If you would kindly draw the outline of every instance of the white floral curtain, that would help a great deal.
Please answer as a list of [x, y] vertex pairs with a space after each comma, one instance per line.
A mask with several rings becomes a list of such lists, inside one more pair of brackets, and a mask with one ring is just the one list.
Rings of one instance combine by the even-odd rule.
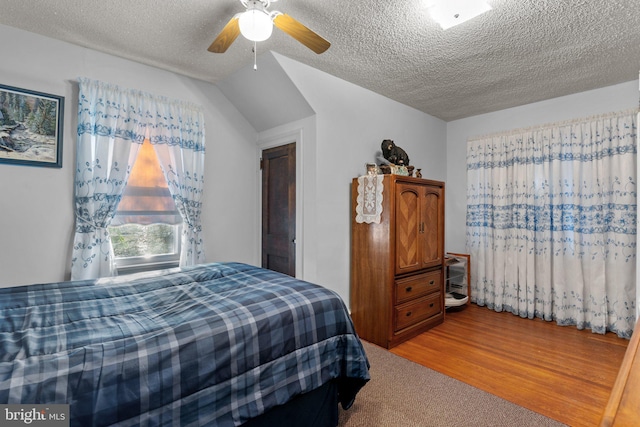
[[[157, 111], [164, 118], [151, 140], [156, 152], [171, 194], [176, 206], [182, 217], [184, 226], [181, 245], [180, 266], [195, 265], [205, 262], [205, 256], [201, 230], [201, 219], [202, 197], [204, 181], [204, 132], [202, 112], [184, 105], [166, 104], [163, 109]], [[173, 122], [180, 117], [177, 123]]]
[[636, 111], [633, 111], [491, 136], [469, 141], [467, 151], [467, 244], [472, 260], [472, 301], [498, 311], [509, 311], [522, 317], [537, 317], [599, 333], [613, 331], [621, 337], [630, 337], [635, 323], [637, 178], [636, 173]]
[[181, 265], [191, 265], [204, 260], [204, 253], [200, 229], [200, 214], [205, 146], [203, 113], [200, 108], [178, 101], [174, 101], [133, 90], [122, 89], [116, 86], [89, 79], [81, 78], [79, 83], [78, 130], [75, 185], [76, 227], [73, 249], [71, 275], [72, 280], [89, 279], [116, 274], [112, 245], [107, 229], [115, 213], [140, 146], [147, 136], [155, 145], [172, 195], [186, 223], [185, 232], [190, 243], [182, 246]]

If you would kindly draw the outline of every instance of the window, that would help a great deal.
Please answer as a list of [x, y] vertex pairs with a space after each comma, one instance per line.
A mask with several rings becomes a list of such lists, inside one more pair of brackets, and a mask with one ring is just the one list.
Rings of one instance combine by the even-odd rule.
[[114, 250], [116, 266], [121, 273], [125, 273], [177, 266], [179, 262], [182, 220], [172, 198], [152, 144], [146, 139], [139, 151], [130, 175], [123, 195], [111, 224], [108, 228]]

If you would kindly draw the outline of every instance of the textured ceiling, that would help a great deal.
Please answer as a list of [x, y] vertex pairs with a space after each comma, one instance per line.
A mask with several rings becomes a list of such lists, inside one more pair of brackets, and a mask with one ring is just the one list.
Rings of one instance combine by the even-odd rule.
[[[447, 121], [638, 79], [640, 65], [640, 2], [636, 0], [488, 0], [493, 10], [473, 20], [444, 31], [429, 18], [425, 0], [391, 0], [375, 2], [336, 0], [278, 0], [269, 9], [287, 13], [333, 43], [327, 52], [317, 55], [276, 28], [270, 40], [257, 44], [258, 53], [271, 50]], [[207, 48], [231, 17], [245, 8], [237, 0], [0, 0], [0, 23], [176, 72], [215, 84], [253, 61], [252, 44], [240, 36], [225, 54], [208, 53]]]

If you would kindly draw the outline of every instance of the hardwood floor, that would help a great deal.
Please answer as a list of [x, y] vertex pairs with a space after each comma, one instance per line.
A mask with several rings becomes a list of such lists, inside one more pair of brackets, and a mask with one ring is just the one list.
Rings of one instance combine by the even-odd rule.
[[447, 312], [444, 323], [392, 349], [394, 353], [534, 411], [574, 427], [598, 425], [629, 342], [611, 333], [604, 335], [594, 334], [589, 330], [578, 331], [574, 326], [561, 327], [554, 322], [524, 319], [509, 313], [500, 313], [472, 304], [456, 311]]

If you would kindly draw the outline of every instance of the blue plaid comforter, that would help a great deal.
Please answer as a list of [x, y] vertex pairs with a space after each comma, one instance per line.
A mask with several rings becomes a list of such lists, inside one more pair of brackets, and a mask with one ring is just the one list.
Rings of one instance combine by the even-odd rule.
[[330, 290], [274, 272], [238, 263], [218, 263], [141, 275], [0, 289], [0, 403], [70, 403], [71, 425], [227, 426], [238, 425], [295, 396], [315, 389], [333, 379], [338, 381], [339, 396], [343, 407], [349, 407], [358, 391], [369, 378], [367, 359], [342, 300]]

